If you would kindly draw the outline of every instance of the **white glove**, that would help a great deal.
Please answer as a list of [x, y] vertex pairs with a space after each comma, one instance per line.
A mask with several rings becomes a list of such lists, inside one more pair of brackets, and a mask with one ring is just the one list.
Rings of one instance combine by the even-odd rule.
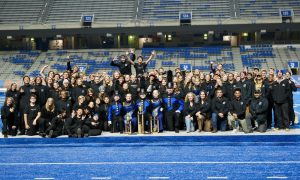
[[163, 110], [163, 108], [160, 108], [161, 113]]
[[178, 110], [174, 111], [177, 113], [180, 113], [180, 111]]
[[111, 125], [112, 124], [111, 121], [108, 121], [108, 125]]

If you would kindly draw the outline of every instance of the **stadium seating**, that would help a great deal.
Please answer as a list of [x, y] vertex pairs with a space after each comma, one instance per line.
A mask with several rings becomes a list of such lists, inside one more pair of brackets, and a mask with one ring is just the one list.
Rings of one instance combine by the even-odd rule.
[[135, 0], [113, 0], [115, 1], [107, 0], [84, 0], [86, 1], [78, 0], [54, 0], [52, 7], [50, 9], [49, 15], [47, 18], [47, 22], [51, 23], [56, 22], [79, 22], [82, 14], [86, 13], [89, 14], [94, 14], [95, 18], [95, 21], [120, 21], [131, 20], [134, 16], [134, 12]]
[[230, 5], [228, 0], [192, 0], [188, 1], [182, 0], [163, 0], [165, 1], [157, 0], [144, 0], [143, 10], [142, 15], [142, 19], [147, 20], [159, 20], [163, 19], [167, 20], [178, 19], [179, 17], [179, 12], [192, 12], [193, 19], [200, 19], [207, 18], [205, 19], [218, 18], [230, 18]]
[[42, 1], [38, 0], [27, 1], [23, 0], [0, 1], [1, 12], [0, 10], [0, 24], [42, 24], [79, 23], [82, 14], [95, 14], [95, 23], [99, 22], [114, 23], [120, 23], [129, 22], [136, 19], [145, 23], [163, 21], [173, 21], [179, 19], [179, 12], [192, 12], [193, 20], [201, 22], [204, 20], [218, 20], [255, 19], [274, 19], [279, 18], [279, 8], [293, 8], [294, 14], [297, 19], [300, 15], [300, 2], [297, 0], [271, 0], [267, 1], [255, 0], [238, 0], [234, 1], [226, 0], [162, 0], [145, 0], [141, 1], [135, 0], [116, 0], [112, 1], [106, 0], [46, 0]]
[[[268, 69], [268, 68], [272, 67], [276, 69], [287, 69], [287, 61], [300, 59], [300, 53], [299, 48], [292, 45], [281, 45], [274, 47], [268, 44], [263, 44], [261, 45], [242, 45], [238, 48], [233, 48], [226, 46], [189, 47], [167, 48], [145, 48], [136, 51], [137, 56], [141, 54], [147, 59], [152, 51], [155, 50], [157, 54], [155, 58], [151, 60], [148, 66], [148, 70], [156, 69], [163, 67], [167, 69], [173, 69], [180, 66], [180, 64], [190, 64], [194, 69], [198, 69], [204, 71], [210, 71], [210, 62], [222, 63], [226, 71], [239, 71], [246, 67], [253, 68], [255, 67]], [[3, 63], [0, 67], [1, 74], [0, 79], [5, 80], [20, 80], [22, 76], [26, 75], [35, 76], [39, 75], [39, 71], [45, 64], [49, 65], [50, 69], [60, 72], [66, 71], [66, 62], [70, 59], [72, 67], [75, 64], [84, 70], [85, 73], [89, 74], [104, 71], [108, 72], [110, 74], [118, 68], [110, 66], [110, 62], [114, 56], [122, 54], [129, 49], [114, 49], [104, 50], [72, 50], [40, 52], [38, 51], [22, 51], [0, 52], [0, 59]]]
[[282, 8], [293, 8], [295, 16], [299, 16], [300, 14], [300, 1], [298, 0], [270, 0], [266, 1], [256, 0], [239, 0], [239, 11], [240, 17], [245, 18], [269, 18], [267, 19], [274, 18], [278, 18], [279, 16], [279, 9]]
[[0, 24], [11, 24], [18, 23], [22, 24], [27, 23], [32, 23], [37, 22], [41, 11], [43, 6], [44, 6], [44, 1], [40, 0], [29, 0], [31, 1], [25, 0], [10, 0], [8, 1], [0, 1]]

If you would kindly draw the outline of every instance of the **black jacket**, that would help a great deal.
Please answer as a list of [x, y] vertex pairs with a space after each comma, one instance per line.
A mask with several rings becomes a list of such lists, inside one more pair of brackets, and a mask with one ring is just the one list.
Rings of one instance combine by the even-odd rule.
[[119, 61], [120, 62], [111, 61], [111, 64], [109, 65], [113, 66], [117, 66], [119, 69], [120, 73], [124, 75], [125, 74], [131, 75], [132, 74], [131, 69], [131, 64], [130, 62], [126, 60], [127, 61], [123, 62]]
[[229, 109], [231, 114], [237, 114], [238, 119], [245, 119], [246, 113], [246, 108], [247, 104], [246, 102], [248, 101], [246, 101], [241, 98], [240, 99], [236, 99], [232, 100], [230, 104], [230, 108]]
[[280, 83], [276, 81], [273, 83], [272, 90], [272, 95], [274, 102], [279, 104], [286, 103], [288, 102], [290, 95], [290, 91], [291, 91], [290, 87], [291, 87], [287, 79], [283, 80]]
[[209, 100], [204, 101], [202, 105], [202, 103], [200, 99], [199, 101], [197, 111], [198, 112], [200, 111], [201, 114], [204, 115], [208, 114], [211, 110], [211, 101]]
[[267, 118], [268, 104], [268, 100], [265, 98], [263, 97], [257, 98], [259, 99], [253, 98], [251, 101], [250, 108], [250, 112], [252, 116], [252, 118], [258, 122], [260, 124], [262, 124], [266, 122]]
[[13, 108], [5, 105], [1, 108], [1, 118], [2, 120], [6, 119], [6, 120], [11, 122], [9, 123], [16, 126], [18, 123], [17, 113], [19, 112], [17, 110], [14, 106], [13, 109], [14, 107], [14, 112], [10, 112], [10, 108]]
[[183, 115], [186, 116], [191, 115], [189, 116], [194, 116], [196, 114], [198, 105], [197, 103], [193, 103], [193, 106], [190, 106], [190, 102], [185, 102], [184, 105]]
[[224, 97], [220, 98], [217, 98], [217, 97], [213, 99], [212, 102], [212, 112], [215, 113], [222, 113], [226, 116], [228, 114], [229, 108], [229, 103], [228, 99]]

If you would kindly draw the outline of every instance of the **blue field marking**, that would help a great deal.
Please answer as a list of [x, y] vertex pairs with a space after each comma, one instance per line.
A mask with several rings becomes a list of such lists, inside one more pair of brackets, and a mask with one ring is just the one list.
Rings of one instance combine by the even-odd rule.
[[0, 146], [1, 150], [0, 157], [0, 179], [26, 179], [43, 178], [66, 179], [106, 179], [153, 179], [161, 177], [172, 179], [212, 179], [210, 177], [226, 177], [229, 179], [265, 179], [268, 177], [286, 177], [289, 179], [300, 179], [300, 136], [294, 135], [274, 135], [272, 136], [207, 136], [203, 137], [195, 136], [189, 136], [183, 137], [173, 136], [155, 137], [151, 136], [137, 137], [109, 137], [78, 139], [70, 139], [66, 138], [56, 139], [0, 139]]

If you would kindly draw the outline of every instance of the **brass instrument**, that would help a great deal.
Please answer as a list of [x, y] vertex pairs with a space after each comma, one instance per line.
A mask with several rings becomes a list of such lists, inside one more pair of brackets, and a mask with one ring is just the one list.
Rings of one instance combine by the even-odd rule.
[[144, 130], [144, 120], [143, 107], [141, 106], [139, 106], [138, 111], [138, 132], [139, 134], [143, 134], [145, 133]]
[[125, 133], [128, 134], [132, 134], [132, 129], [131, 118], [129, 114], [126, 115], [125, 128]]
[[157, 118], [158, 114], [157, 110], [154, 110], [150, 119], [150, 132], [153, 133], [158, 133], [159, 131], [159, 119]]

